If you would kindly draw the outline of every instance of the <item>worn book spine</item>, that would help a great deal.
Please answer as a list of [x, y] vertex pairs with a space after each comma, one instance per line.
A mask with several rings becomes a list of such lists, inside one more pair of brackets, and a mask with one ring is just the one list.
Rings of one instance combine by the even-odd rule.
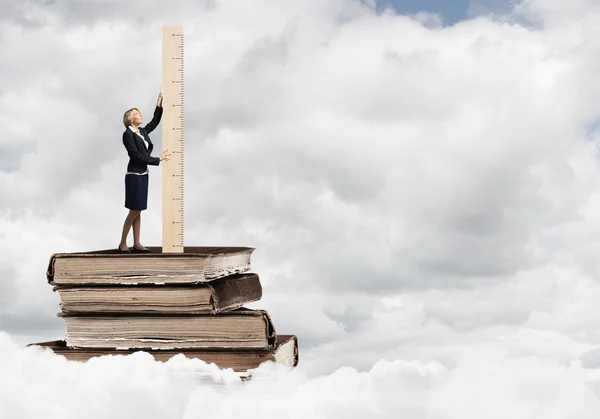
[[212, 290], [213, 309], [215, 313], [220, 313], [236, 309], [250, 302], [257, 301], [262, 297], [262, 288], [258, 274], [237, 274], [225, 278], [219, 279], [205, 285]]

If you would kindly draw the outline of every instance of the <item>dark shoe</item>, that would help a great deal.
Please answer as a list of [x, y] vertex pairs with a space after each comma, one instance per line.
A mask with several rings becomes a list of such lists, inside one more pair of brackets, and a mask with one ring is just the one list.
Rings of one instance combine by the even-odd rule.
[[150, 253], [153, 251], [151, 250], [146, 248], [144, 249], [140, 249], [133, 247], [131, 250], [136, 253]]
[[130, 249], [125, 249], [125, 250], [120, 248], [120, 244], [117, 248], [117, 250], [121, 252], [122, 253], [131, 253]]

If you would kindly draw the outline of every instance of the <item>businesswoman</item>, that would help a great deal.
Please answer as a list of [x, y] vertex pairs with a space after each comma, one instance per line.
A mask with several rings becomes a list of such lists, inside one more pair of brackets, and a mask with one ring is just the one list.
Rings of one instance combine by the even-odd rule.
[[[136, 108], [130, 109], [123, 114], [123, 122], [125, 129], [122, 139], [130, 159], [127, 168], [127, 172], [125, 176], [125, 207], [130, 210], [124, 222], [121, 239], [118, 249], [122, 252], [152, 252], [140, 243], [141, 211], [147, 209], [148, 185], [148, 165], [158, 166], [161, 161], [168, 161], [170, 154], [165, 150], [160, 157], [150, 156], [154, 146], [148, 134], [157, 127], [161, 119], [163, 111], [162, 102], [163, 96], [166, 91], [161, 88], [152, 120], [144, 127], [139, 126], [143, 123], [142, 113]], [[127, 237], [133, 225], [134, 245], [131, 250], [126, 246]]]

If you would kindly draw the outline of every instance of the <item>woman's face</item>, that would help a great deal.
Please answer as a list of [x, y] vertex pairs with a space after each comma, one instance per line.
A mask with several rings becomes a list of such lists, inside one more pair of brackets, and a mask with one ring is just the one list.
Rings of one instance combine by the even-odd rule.
[[132, 114], [132, 124], [139, 125], [143, 122], [143, 118], [141, 114], [138, 110], [134, 110]]

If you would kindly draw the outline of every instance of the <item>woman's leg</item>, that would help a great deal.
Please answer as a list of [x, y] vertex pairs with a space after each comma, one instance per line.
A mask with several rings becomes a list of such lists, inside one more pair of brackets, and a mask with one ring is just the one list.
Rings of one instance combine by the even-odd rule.
[[145, 248], [140, 242], [141, 219], [141, 210], [140, 212], [133, 222], [134, 244], [134, 248], [138, 249], [139, 250], [144, 250]]
[[[126, 218], [124, 222], [122, 233], [121, 241], [119, 247], [122, 250], [127, 250], [127, 246], [126, 242], [129, 231], [134, 221], [139, 215], [141, 211], [135, 210], [130, 210], [130, 211]], [[135, 234], [135, 229], [134, 232]]]

